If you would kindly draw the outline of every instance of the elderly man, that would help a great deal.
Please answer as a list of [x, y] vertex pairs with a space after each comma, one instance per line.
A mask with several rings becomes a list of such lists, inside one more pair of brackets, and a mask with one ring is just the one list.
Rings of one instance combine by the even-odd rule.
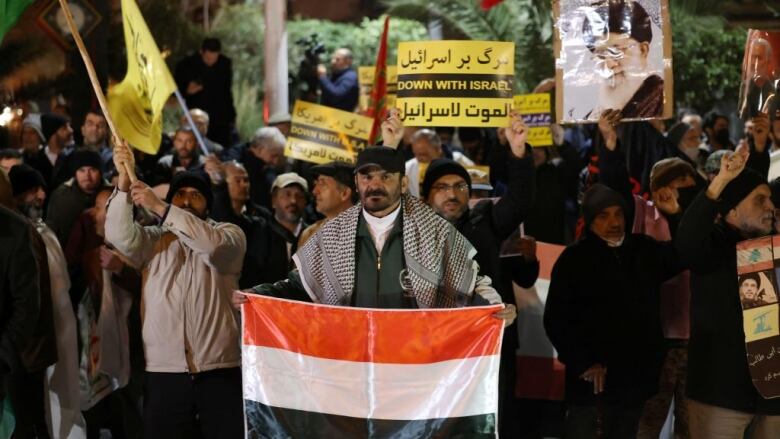
[[[207, 137], [210, 118], [208, 113], [198, 108], [194, 108], [190, 110], [190, 116], [194, 123], [196, 128], [202, 139], [207, 150], [210, 154], [221, 155], [224, 149], [223, 145], [215, 142]], [[180, 127], [189, 127], [189, 123], [185, 115], [183, 115], [180, 120]]]
[[740, 117], [745, 120], [755, 117], [771, 106], [774, 110], [778, 105], [772, 105], [772, 101], [777, 99], [775, 95], [776, 91], [776, 78], [773, 73], [773, 58], [772, 47], [765, 38], [755, 38], [750, 41], [747, 53], [746, 72], [742, 85], [743, 105], [740, 109]]
[[583, 39], [596, 60], [597, 72], [602, 79], [597, 107], [592, 115], [597, 117], [605, 109], [622, 109], [624, 118], [643, 118], [660, 116], [663, 112], [664, 94], [664, 80], [659, 76], [648, 71], [648, 56], [653, 36], [651, 20], [644, 8], [638, 1], [628, 0], [609, 0], [596, 7], [592, 14], [586, 15], [582, 27]]
[[691, 333], [689, 347], [687, 386], [691, 438], [707, 438], [742, 439], [749, 425], [752, 431], [748, 437], [755, 439], [780, 438], [780, 400], [762, 398], [754, 386], [749, 372], [737, 273], [736, 243], [743, 240], [765, 236], [773, 231], [774, 209], [767, 180], [757, 172], [746, 167], [749, 152], [741, 146], [736, 153], [728, 152], [721, 158], [721, 168], [706, 190], [697, 196], [682, 218], [676, 239], [676, 245], [683, 261], [691, 270]]
[[[422, 129], [415, 132], [411, 137], [411, 142], [414, 158], [407, 160], [405, 164], [405, 171], [406, 175], [409, 180], [409, 193], [414, 196], [420, 196], [420, 188], [423, 178], [420, 174], [424, 174], [424, 168], [434, 160], [445, 156], [441, 139], [435, 131], [427, 129]], [[453, 151], [452, 156], [453, 160], [465, 166], [473, 166], [474, 162], [458, 151]]]
[[270, 193], [271, 185], [277, 175], [277, 167], [284, 158], [283, 154], [286, 141], [284, 136], [277, 127], [261, 127], [254, 134], [252, 138], [248, 143], [234, 146], [225, 155], [225, 160], [235, 160], [243, 164], [249, 176], [250, 182], [250, 198], [255, 204], [267, 208], [271, 207]]
[[327, 106], [350, 112], [354, 111], [358, 103], [359, 97], [359, 86], [357, 73], [351, 68], [353, 61], [353, 56], [351, 51], [346, 48], [340, 48], [333, 52], [331, 59], [331, 74], [327, 75], [327, 70], [324, 65], [319, 65], [317, 71], [322, 92], [321, 100], [321, 104]]
[[[468, 241], [449, 223], [417, 199], [404, 194], [408, 182], [405, 176], [403, 155], [395, 148], [400, 140], [402, 129], [397, 112], [393, 112], [390, 118], [383, 123], [383, 140], [394, 147], [369, 147], [358, 155], [355, 177], [361, 202], [328, 222], [294, 256], [296, 268], [287, 279], [273, 284], [263, 284], [242, 293], [234, 292], [233, 303], [237, 306], [246, 301], [244, 294], [260, 294], [333, 305], [379, 308], [445, 308], [501, 303], [501, 299], [485, 276], [478, 275], [479, 267], [472, 257], [474, 250]], [[508, 325], [515, 319], [515, 307], [507, 307], [495, 315]]]
[[[182, 172], [173, 178], [166, 200], [160, 200], [151, 189], [141, 181], [131, 184], [125, 168], [134, 169], [133, 154], [126, 145], [115, 147], [114, 162], [119, 173], [117, 187], [109, 202], [105, 227], [105, 239], [136, 268], [142, 271], [143, 344], [146, 357], [146, 389], [144, 397], [144, 429], [146, 438], [194, 437], [217, 438], [240, 438], [244, 437], [238, 323], [230, 305], [230, 293], [237, 288], [246, 245], [244, 233], [234, 224], [218, 223], [208, 219], [208, 212], [212, 204], [211, 186], [200, 173]], [[133, 222], [133, 205], [144, 208], [160, 218], [160, 225], [143, 227]]]
[[103, 179], [101, 168], [101, 159], [97, 152], [86, 150], [79, 150], [72, 154], [69, 161], [73, 171], [72, 178], [64, 183], [52, 193], [46, 213], [46, 223], [56, 235], [62, 247], [66, 246], [73, 226], [83, 211], [93, 206], [96, 194], [99, 188], [107, 184]]
[[342, 162], [334, 162], [310, 168], [314, 179], [314, 187], [312, 192], [315, 202], [315, 209], [325, 217], [306, 228], [300, 236], [298, 246], [302, 246], [308, 239], [320, 229], [323, 224], [354, 205], [357, 200], [357, 193], [354, 181], [354, 167]]

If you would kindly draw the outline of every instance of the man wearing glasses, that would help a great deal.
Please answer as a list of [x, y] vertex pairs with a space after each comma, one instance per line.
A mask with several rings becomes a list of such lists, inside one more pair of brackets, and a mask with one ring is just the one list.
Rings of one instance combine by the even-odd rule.
[[636, 1], [628, 0], [607, 0], [586, 13], [582, 27], [582, 35], [596, 65], [596, 72], [602, 80], [597, 108], [587, 115], [587, 119], [597, 115], [604, 109], [622, 109], [623, 117], [628, 119], [656, 117], [662, 115], [664, 98], [664, 79], [648, 70], [648, 56], [653, 35], [651, 20], [644, 8]]

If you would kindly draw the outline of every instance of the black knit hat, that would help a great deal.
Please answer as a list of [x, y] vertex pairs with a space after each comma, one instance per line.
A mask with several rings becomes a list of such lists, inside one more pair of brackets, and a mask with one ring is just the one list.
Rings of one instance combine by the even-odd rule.
[[102, 170], [102, 161], [100, 155], [94, 151], [86, 149], [82, 149], [76, 151], [71, 154], [68, 160], [71, 173], [73, 176], [77, 170], [84, 166], [92, 167], [98, 170]]
[[721, 194], [720, 201], [720, 212], [725, 215], [733, 209], [755, 189], [762, 184], [768, 185], [768, 181], [758, 172], [750, 168], [745, 168], [735, 179], [728, 183]]
[[585, 192], [582, 203], [582, 209], [585, 225], [589, 226], [598, 214], [608, 207], [617, 206], [623, 209], [625, 214], [626, 208], [626, 203], [620, 193], [602, 184], [597, 183]]
[[193, 188], [199, 191], [206, 199], [208, 209], [211, 209], [213, 197], [211, 185], [207, 177], [202, 172], [196, 171], [186, 171], [175, 174], [169, 186], [169, 190], [166, 197], [166, 202], [171, 203], [174, 196], [179, 189], [186, 187]]
[[453, 160], [445, 158], [441, 158], [432, 161], [426, 170], [421, 189], [421, 195], [423, 200], [427, 199], [427, 197], [433, 184], [440, 178], [446, 175], [456, 175], [461, 177], [469, 184], [469, 191], [471, 191], [471, 177], [465, 168], [461, 165]]
[[41, 114], [41, 127], [42, 133], [44, 137], [44, 143], [48, 142], [57, 130], [69, 122], [67, 118], [58, 114], [52, 113]]
[[12, 187], [13, 196], [17, 196], [37, 187], [46, 187], [45, 181], [42, 175], [37, 170], [26, 164], [20, 164], [12, 167], [9, 172], [9, 177]]

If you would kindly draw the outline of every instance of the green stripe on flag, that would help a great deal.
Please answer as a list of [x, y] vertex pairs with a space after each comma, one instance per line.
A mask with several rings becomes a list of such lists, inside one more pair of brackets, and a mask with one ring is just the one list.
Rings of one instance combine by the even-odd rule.
[[34, 0], [0, 0], [0, 43], [4, 38], [5, 34], [12, 28], [24, 11]]

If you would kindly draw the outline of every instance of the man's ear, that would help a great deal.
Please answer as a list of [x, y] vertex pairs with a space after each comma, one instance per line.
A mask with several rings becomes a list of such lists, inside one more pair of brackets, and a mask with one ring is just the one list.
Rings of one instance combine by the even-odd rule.
[[646, 58], [648, 56], [650, 48], [650, 43], [648, 42], [643, 42], [639, 44], [639, 46], [641, 55]]

